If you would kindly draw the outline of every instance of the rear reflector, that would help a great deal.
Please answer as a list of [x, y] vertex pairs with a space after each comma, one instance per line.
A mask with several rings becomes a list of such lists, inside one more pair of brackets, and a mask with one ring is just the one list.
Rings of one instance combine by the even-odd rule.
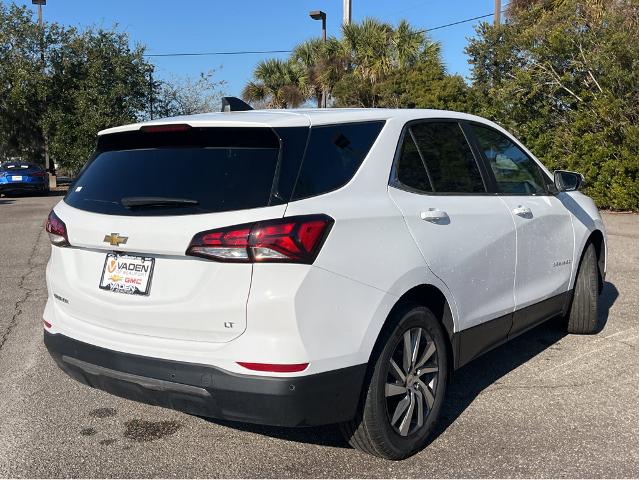
[[46, 328], [49, 329], [52, 327], [52, 324], [51, 324], [45, 320], [43, 318], [43, 323]]
[[312, 264], [317, 256], [334, 222], [332, 218], [325, 215], [309, 215], [303, 216], [291, 217], [223, 228], [198, 233], [193, 238], [185, 254], [225, 262], [278, 262]]
[[182, 132], [187, 131], [191, 129], [191, 126], [187, 124], [169, 124], [165, 125], [150, 125], [141, 127], [140, 130], [141, 132], [150, 133], [159, 133]]
[[249, 370], [267, 372], [285, 373], [300, 372], [304, 370], [308, 367], [309, 363], [289, 364], [268, 364], [262, 363], [240, 362], [236, 362], [241, 366]]
[[51, 243], [57, 246], [69, 246], [68, 235], [66, 226], [64, 222], [57, 216], [52, 209], [47, 219], [45, 227], [47, 232], [48, 232]]

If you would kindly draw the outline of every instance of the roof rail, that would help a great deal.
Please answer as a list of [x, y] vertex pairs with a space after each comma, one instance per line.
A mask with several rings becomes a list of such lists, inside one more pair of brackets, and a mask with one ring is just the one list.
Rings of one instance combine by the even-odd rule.
[[222, 106], [221, 111], [224, 112], [242, 111], [253, 110], [253, 109], [250, 105], [238, 98], [234, 97], [222, 97]]

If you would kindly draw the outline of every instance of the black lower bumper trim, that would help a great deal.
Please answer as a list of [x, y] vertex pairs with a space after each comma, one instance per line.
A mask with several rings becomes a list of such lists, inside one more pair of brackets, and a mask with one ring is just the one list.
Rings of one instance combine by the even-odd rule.
[[44, 332], [44, 342], [51, 355], [61, 369], [80, 382], [122, 397], [150, 404], [174, 409], [197, 415], [221, 419], [279, 426], [307, 426], [328, 424], [349, 420], [354, 417], [366, 369], [365, 364], [312, 375], [286, 378], [236, 374], [209, 366], [140, 356], [110, 350], [84, 343], [59, 334]]

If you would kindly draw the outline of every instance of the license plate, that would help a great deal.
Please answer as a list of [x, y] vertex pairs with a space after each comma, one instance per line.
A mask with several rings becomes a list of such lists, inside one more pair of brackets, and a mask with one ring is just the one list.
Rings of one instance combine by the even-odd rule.
[[22, 181], [23, 179], [23, 177], [21, 176], [12, 176], [11, 179], [13, 181]]
[[155, 259], [150, 257], [133, 256], [123, 254], [107, 253], [100, 282], [99, 288], [119, 293], [135, 295], [149, 295], [154, 266]]

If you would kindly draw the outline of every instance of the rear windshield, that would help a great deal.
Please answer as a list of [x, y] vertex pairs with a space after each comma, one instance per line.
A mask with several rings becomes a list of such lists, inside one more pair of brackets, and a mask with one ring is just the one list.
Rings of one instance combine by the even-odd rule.
[[129, 131], [99, 137], [97, 153], [85, 167], [65, 198], [66, 203], [76, 208], [97, 213], [128, 216], [177, 215], [220, 212], [264, 207], [330, 192], [348, 183], [362, 163], [385, 123], [376, 121], [315, 127], [253, 128], [191, 128], [186, 131], [158, 132]]
[[165, 133], [141, 133], [102, 140], [102, 150], [88, 164], [70, 190], [65, 200], [70, 206], [97, 213], [132, 216], [199, 214], [263, 207], [269, 205], [278, 162], [279, 140], [270, 128], [238, 135], [237, 129], [216, 129], [213, 135], [197, 135], [191, 131], [186, 142], [183, 135], [173, 135]]

